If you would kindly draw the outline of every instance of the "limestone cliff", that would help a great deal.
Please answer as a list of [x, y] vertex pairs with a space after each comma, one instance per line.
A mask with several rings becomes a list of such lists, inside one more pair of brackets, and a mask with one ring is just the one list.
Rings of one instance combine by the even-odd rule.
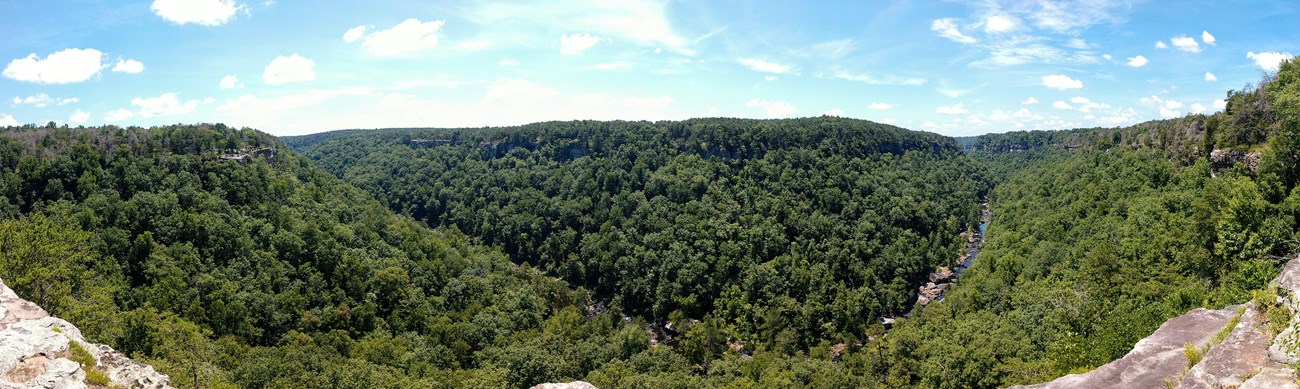
[[[1123, 357], [1086, 373], [1067, 375], [1052, 381], [1022, 388], [1150, 388], [1167, 387], [1190, 388], [1300, 388], [1294, 366], [1300, 359], [1300, 335], [1295, 331], [1300, 324], [1300, 274], [1300, 259], [1292, 259], [1270, 285], [1278, 291], [1276, 305], [1268, 308], [1258, 307], [1254, 302], [1213, 310], [1199, 308], [1166, 322], [1151, 335], [1137, 342], [1133, 350]], [[1289, 323], [1275, 336], [1269, 328], [1266, 309], [1282, 309], [1291, 311]]]
[[[169, 377], [154, 370], [151, 366], [132, 360], [108, 346], [86, 342], [77, 327], [64, 320], [50, 316], [40, 307], [19, 297], [0, 279], [0, 389], [19, 388], [77, 388], [98, 387], [145, 388], [171, 388]], [[93, 366], [85, 365], [75, 360], [92, 361]]]

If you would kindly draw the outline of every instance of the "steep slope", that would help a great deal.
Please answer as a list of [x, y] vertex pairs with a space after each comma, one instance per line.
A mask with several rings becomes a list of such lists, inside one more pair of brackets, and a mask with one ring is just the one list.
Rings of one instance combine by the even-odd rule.
[[498, 251], [470, 244], [462, 234], [434, 229], [385, 209], [378, 201], [294, 154], [273, 137], [250, 129], [230, 129], [218, 124], [153, 128], [0, 127], [0, 277], [21, 296], [76, 324], [89, 341], [105, 343], [170, 375], [177, 386], [305, 387], [353, 386], [365, 383], [372, 387], [527, 387], [540, 382], [578, 379], [611, 360], [630, 358], [649, 347], [643, 325], [624, 322], [618, 312], [587, 310], [587, 294], [529, 268], [514, 266]]
[[[823, 117], [788, 120], [702, 119], [675, 122], [554, 122], [507, 128], [356, 131], [291, 141], [328, 170], [382, 199], [390, 208], [439, 226], [454, 227], [503, 250], [517, 263], [529, 264], [592, 291], [606, 305], [656, 321], [677, 333], [692, 320], [704, 321], [738, 346], [802, 353], [822, 342], [859, 342], [878, 317], [907, 313], [928, 273], [955, 260], [963, 245], [961, 234], [977, 225], [979, 199], [985, 188], [980, 167], [960, 153], [951, 138], [859, 120]], [[693, 362], [705, 364], [723, 352], [718, 343], [693, 356]]]
[[169, 377], [156, 372], [152, 367], [130, 359], [107, 345], [89, 343], [83, 338], [79, 329], [66, 321], [49, 315], [37, 305], [22, 299], [0, 280], [0, 388], [83, 388], [91, 385], [146, 389], [171, 388]]

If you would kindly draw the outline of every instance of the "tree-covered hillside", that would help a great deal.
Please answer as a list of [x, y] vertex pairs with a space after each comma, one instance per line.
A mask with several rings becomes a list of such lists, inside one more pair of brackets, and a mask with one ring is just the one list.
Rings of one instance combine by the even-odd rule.
[[516, 262], [529, 264], [595, 292], [596, 298], [627, 313], [680, 325], [693, 318], [719, 328], [726, 339], [747, 347], [799, 353], [824, 341], [860, 343], [878, 317], [907, 313], [925, 276], [936, 267], [954, 261], [961, 248], [960, 234], [975, 225], [979, 197], [986, 189], [979, 166], [959, 153], [952, 139], [859, 120], [825, 117], [795, 120], [700, 119], [681, 122], [553, 122], [514, 128], [443, 130], [389, 130], [374, 133], [356, 132], [324, 141], [303, 150], [329, 170], [377, 196], [395, 210], [439, 226], [454, 227], [503, 250]]
[[[1278, 75], [1268, 75], [1257, 89], [1229, 92], [1227, 112], [1145, 123], [1125, 128], [995, 134], [976, 138], [971, 156], [986, 164], [996, 185], [990, 196], [994, 217], [977, 264], [967, 272], [942, 304], [932, 304], [918, 317], [904, 321], [885, 337], [880, 354], [856, 361], [892, 387], [994, 387], [1047, 381], [1068, 373], [1088, 371], [1126, 354], [1134, 344], [1169, 319], [1196, 307], [1219, 307], [1247, 302], [1276, 275], [1280, 265], [1300, 251], [1300, 193], [1295, 190], [1300, 171], [1300, 110], [1281, 102], [1298, 100], [1297, 62], [1287, 61]], [[1213, 176], [1206, 155], [1216, 147], [1262, 151], [1262, 161], [1257, 171], [1242, 163]]]
[[107, 343], [164, 371], [181, 387], [524, 387], [547, 380], [577, 379], [612, 359], [628, 359], [649, 347], [644, 327], [625, 323], [617, 312], [586, 312], [587, 294], [526, 267], [518, 268], [498, 251], [473, 245], [462, 234], [434, 229], [385, 209], [379, 202], [286, 149], [279, 140], [254, 130], [199, 125], [146, 129], [25, 127], [0, 129], [0, 277], [20, 294], [79, 326], [91, 340]]

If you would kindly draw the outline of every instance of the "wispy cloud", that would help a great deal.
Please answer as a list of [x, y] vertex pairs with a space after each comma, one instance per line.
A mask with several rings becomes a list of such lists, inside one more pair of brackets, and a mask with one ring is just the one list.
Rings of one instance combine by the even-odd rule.
[[926, 78], [912, 77], [890, 76], [877, 76], [867, 73], [856, 73], [841, 69], [833, 69], [829, 72], [819, 73], [817, 77], [831, 79], [837, 79], [864, 83], [872, 85], [900, 85], [917, 86], [927, 83]]
[[755, 58], [739, 58], [738, 62], [754, 71], [767, 73], [782, 74], [789, 74], [794, 70], [794, 66], [777, 63]]
[[976, 39], [964, 34], [959, 30], [958, 22], [956, 18], [943, 18], [932, 21], [931, 25], [931, 29], [942, 37], [961, 43], [967, 44], [976, 43]]

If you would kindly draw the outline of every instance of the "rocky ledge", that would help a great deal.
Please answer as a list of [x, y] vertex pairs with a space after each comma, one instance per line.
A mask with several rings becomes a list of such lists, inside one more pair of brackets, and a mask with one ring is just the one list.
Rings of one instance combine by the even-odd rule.
[[1213, 150], [1209, 156], [1212, 172], [1216, 176], [1224, 171], [1233, 167], [1238, 163], [1243, 164], [1251, 174], [1257, 173], [1260, 163], [1262, 154], [1258, 152], [1252, 152], [1229, 150]]
[[[1137, 342], [1131, 352], [1119, 359], [1086, 373], [1068, 375], [1049, 382], [1019, 388], [1226, 388], [1300, 388], [1294, 366], [1300, 361], [1300, 335], [1295, 331], [1300, 325], [1300, 299], [1295, 298], [1300, 290], [1300, 259], [1292, 259], [1270, 285], [1277, 288], [1279, 306], [1289, 307], [1293, 313], [1285, 329], [1275, 336], [1267, 328], [1265, 315], [1253, 303], [1231, 306], [1218, 310], [1199, 308], [1166, 322], [1150, 336]], [[1200, 361], [1188, 360], [1189, 348], [1194, 348], [1195, 354], [1201, 356]]]
[[[0, 280], [0, 388], [77, 388], [100, 387], [143, 388], [171, 388], [169, 377], [154, 370], [151, 366], [135, 361], [106, 345], [90, 343], [85, 340], [77, 327], [64, 320], [50, 316], [40, 307], [19, 297]], [[94, 361], [94, 366], [85, 366], [73, 360], [75, 345], [88, 352]], [[99, 376], [88, 380], [89, 371]]]

